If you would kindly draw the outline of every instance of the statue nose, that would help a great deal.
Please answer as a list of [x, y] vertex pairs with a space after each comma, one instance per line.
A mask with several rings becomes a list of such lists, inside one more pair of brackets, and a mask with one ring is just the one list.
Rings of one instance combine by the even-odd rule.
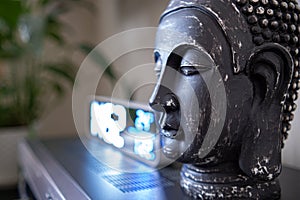
[[152, 109], [159, 112], [165, 112], [164, 108], [162, 104], [158, 103], [155, 101], [153, 102], [151, 102], [149, 103]]
[[149, 104], [153, 110], [154, 109], [156, 111], [163, 112], [167, 112], [174, 111], [178, 109], [179, 109], [179, 103], [177, 98], [175, 94], [171, 92], [171, 90], [164, 86], [160, 85], [156, 87], [150, 99]]
[[149, 103], [150, 107], [156, 111], [160, 112], [164, 112], [164, 110], [162, 102], [162, 98], [166, 93], [167, 95], [168, 90], [167, 88], [163, 86], [158, 83], [157, 84], [150, 98]]

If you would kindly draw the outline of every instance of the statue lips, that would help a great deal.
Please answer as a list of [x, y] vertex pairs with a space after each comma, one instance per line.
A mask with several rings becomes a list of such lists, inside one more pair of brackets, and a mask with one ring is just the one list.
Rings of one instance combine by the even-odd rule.
[[180, 153], [178, 150], [179, 147], [178, 140], [175, 139], [176, 136], [172, 137], [172, 135], [177, 135], [178, 130], [164, 130], [164, 128], [161, 132], [162, 136], [163, 135], [161, 139], [162, 145], [163, 154], [167, 157], [171, 159], [178, 159]]
[[168, 158], [177, 160], [178, 158], [183, 152], [178, 151], [179, 147], [179, 139], [181, 131], [180, 127], [180, 123], [178, 120], [178, 115], [179, 111], [175, 111], [170, 113], [166, 113], [166, 121], [161, 124], [162, 130], [161, 128], [160, 133], [162, 136], [161, 141], [163, 145], [163, 152]]
[[177, 131], [179, 130], [170, 129], [168, 126], [168, 129], [165, 125], [165, 128], [161, 130], [161, 134], [166, 137], [171, 139], [175, 139], [177, 134]]
[[162, 126], [161, 134], [168, 138], [175, 139], [177, 132], [179, 128], [180, 124], [177, 119], [176, 115], [178, 115], [174, 112], [170, 113], [166, 113], [166, 121], [162, 124], [161, 128]]
[[157, 122], [159, 123], [161, 128], [160, 133], [164, 136], [171, 139], [175, 139], [178, 130], [180, 125], [180, 108], [176, 95], [168, 92], [162, 99], [161, 103], [163, 112], [163, 117]]

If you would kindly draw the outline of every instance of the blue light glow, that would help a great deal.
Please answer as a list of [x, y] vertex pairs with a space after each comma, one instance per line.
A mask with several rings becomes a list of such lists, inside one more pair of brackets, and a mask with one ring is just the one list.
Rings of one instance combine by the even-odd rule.
[[134, 153], [138, 155], [143, 158], [147, 159], [148, 160], [155, 160], [155, 155], [153, 151], [154, 149], [154, 144], [153, 139], [135, 139], [134, 144]]
[[154, 117], [153, 113], [149, 112], [145, 112], [145, 111], [139, 109], [139, 110], [136, 111], [136, 114], [137, 116], [135, 120], [135, 125], [136, 129], [143, 131], [148, 131], [146, 132], [150, 131], [150, 127], [151, 125], [154, 121]]
[[[96, 137], [100, 138], [107, 143], [113, 145], [118, 148], [128, 148], [141, 158], [146, 159], [152, 161], [156, 159], [156, 156], [154, 152], [155, 146], [156, 137], [155, 133], [151, 132], [153, 127], [154, 119], [154, 115], [152, 112], [148, 112], [141, 109], [136, 109], [127, 108], [121, 105], [109, 103], [104, 102], [92, 101], [90, 105], [90, 134]], [[128, 120], [127, 115], [130, 111], [134, 111], [136, 117], [132, 120]], [[125, 129], [128, 134], [123, 134]]]
[[119, 105], [115, 105], [111, 103], [99, 103], [95, 101], [91, 103], [91, 134], [94, 136], [98, 136], [98, 137], [103, 139], [106, 143], [113, 144], [115, 147], [120, 148], [124, 147], [124, 138], [120, 136], [120, 134], [126, 127], [126, 110], [124, 106]]

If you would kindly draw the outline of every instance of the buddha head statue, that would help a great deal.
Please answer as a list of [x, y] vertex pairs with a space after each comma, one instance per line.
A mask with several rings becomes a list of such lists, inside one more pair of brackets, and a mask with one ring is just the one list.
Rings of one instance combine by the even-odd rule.
[[226, 163], [230, 163], [237, 167], [238, 172], [252, 181], [272, 182], [281, 172], [281, 149], [291, 127], [290, 123], [293, 118], [292, 112], [296, 109], [297, 90], [300, 86], [299, 77], [299, 58], [300, 8], [296, 0], [192, 0], [186, 1], [172, 0], [161, 18], [156, 38], [155, 61], [158, 80], [150, 101], [150, 106], [161, 114], [157, 121], [161, 129], [163, 151], [167, 157], [176, 159], [181, 162], [186, 163], [188, 168], [200, 173], [204, 169], [213, 169]]

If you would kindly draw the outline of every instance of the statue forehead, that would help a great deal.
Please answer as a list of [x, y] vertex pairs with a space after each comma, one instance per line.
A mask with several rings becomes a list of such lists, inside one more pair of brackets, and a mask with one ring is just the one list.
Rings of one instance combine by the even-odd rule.
[[[300, 6], [298, 5], [296, 0], [187, 0], [171, 0], [168, 7], [163, 14], [162, 18], [172, 12], [185, 8], [196, 8], [206, 13], [215, 19], [226, 35], [231, 47], [233, 57], [232, 60], [234, 64], [234, 71], [237, 73], [243, 71], [249, 57], [253, 52], [255, 47], [267, 42], [280, 43], [284, 42], [289, 43], [296, 43], [300, 40], [297, 35], [291, 35], [291, 32], [300, 32], [300, 28], [297, 25], [298, 18], [300, 18]], [[277, 32], [278, 27], [283, 30]], [[296, 49], [296, 54], [298, 53], [299, 49]]]
[[169, 5], [161, 17], [163, 19], [167, 15], [177, 10], [188, 8], [196, 8], [200, 11], [205, 13], [215, 20], [216, 23], [220, 26], [229, 42], [231, 50], [234, 72], [238, 73], [244, 70], [247, 60], [251, 54], [250, 50], [254, 48], [254, 46], [251, 41], [252, 39], [250, 31], [247, 23], [241, 13], [237, 7], [231, 0], [224, 1], [212, 0], [214, 1], [206, 0], [190, 0], [188, 1], [172, 0]]
[[221, 30], [218, 25], [213, 23], [213, 20], [202, 12], [194, 9], [197, 12], [192, 12], [186, 9], [178, 12], [173, 12], [169, 15], [164, 17], [159, 26], [156, 38], [156, 50], [163, 54], [168, 54], [172, 52], [176, 48], [180, 46], [187, 46], [187, 45], [196, 47], [200, 50], [206, 47], [199, 43], [200, 39], [202, 42], [209, 43], [205, 46], [212, 46], [211, 42], [218, 43], [217, 35], [222, 34]]
[[[218, 24], [208, 15], [198, 9], [192, 8], [188, 9], [183, 9], [172, 12], [163, 18], [157, 32], [155, 50], [160, 55], [163, 66], [167, 65], [168, 60], [172, 52], [185, 58], [187, 62], [202, 65], [206, 63], [204, 58], [208, 58], [214, 62], [214, 65], [222, 66], [222, 67], [229, 66], [228, 70], [233, 71], [232, 68], [230, 49], [228, 49], [228, 43], [222, 30]], [[195, 55], [189, 60], [186, 53]], [[188, 50], [193, 49], [193, 52]], [[210, 62], [209, 66], [211, 66]]]

